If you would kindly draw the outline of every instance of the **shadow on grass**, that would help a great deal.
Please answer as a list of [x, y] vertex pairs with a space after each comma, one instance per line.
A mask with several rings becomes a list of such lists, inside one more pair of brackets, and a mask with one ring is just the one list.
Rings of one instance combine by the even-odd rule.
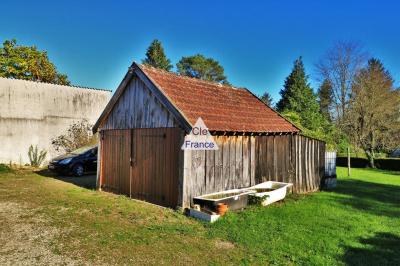
[[348, 265], [400, 265], [400, 237], [391, 233], [381, 232], [369, 238], [362, 238], [358, 241], [364, 246], [362, 247], [346, 247], [346, 251], [343, 257], [343, 261]]
[[394, 171], [386, 170], [378, 169], [374, 169], [374, 171], [378, 171], [380, 173], [392, 175], [400, 175], [400, 171]]
[[400, 187], [398, 186], [386, 184], [381, 184], [351, 179], [340, 180], [337, 187], [333, 192], [351, 196], [351, 198], [338, 199], [338, 201], [346, 205], [350, 205], [354, 208], [368, 212], [377, 215], [385, 215], [391, 217], [400, 217]]
[[89, 189], [96, 189], [96, 175], [85, 175], [81, 177], [56, 175], [58, 174], [56, 174], [46, 169], [45, 170], [41, 170], [36, 172], [38, 174], [42, 176], [53, 178], [61, 181], [70, 183], [75, 185], [78, 186]]

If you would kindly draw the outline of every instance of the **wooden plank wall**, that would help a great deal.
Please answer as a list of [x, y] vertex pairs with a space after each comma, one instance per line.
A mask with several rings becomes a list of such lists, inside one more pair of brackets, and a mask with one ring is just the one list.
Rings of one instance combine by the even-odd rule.
[[244, 187], [256, 184], [255, 180], [254, 161], [254, 153], [250, 149], [253, 143], [250, 136], [239, 136], [235, 137], [221, 136], [213, 136], [219, 148], [218, 150], [198, 151], [184, 150], [184, 180], [183, 197], [184, 207], [190, 203], [192, 197], [200, 195], [224, 190]]
[[[104, 190], [152, 202], [164, 206], [175, 207], [179, 205], [186, 207], [190, 204], [192, 197], [214, 192], [230, 189], [247, 187], [270, 180], [294, 183], [294, 192], [303, 193], [319, 190], [320, 181], [324, 174], [325, 154], [325, 143], [320, 141], [297, 135], [255, 136], [215, 136], [214, 138], [219, 147], [217, 151], [184, 151], [182, 160], [180, 147], [182, 140], [182, 131], [177, 128], [158, 128], [154, 129], [110, 130], [102, 131], [100, 184]], [[183, 160], [183, 174], [180, 169]]]
[[204, 194], [230, 189], [247, 187], [270, 180], [294, 183], [293, 191], [300, 193], [304, 193], [318, 190], [324, 170], [325, 143], [317, 140], [298, 135], [271, 135], [267, 136], [213, 136], [219, 147], [217, 151], [193, 151], [185, 150], [184, 155], [184, 176], [183, 203], [184, 207], [190, 206], [191, 198]]
[[134, 198], [151, 202], [160, 205], [170, 207], [176, 207], [178, 203], [178, 194], [179, 166], [178, 162], [180, 149], [181, 135], [181, 130], [177, 128], [154, 128], [152, 129], [138, 129], [132, 130], [132, 161], [131, 184], [131, 197]]
[[120, 98], [111, 111], [109, 115], [102, 125], [100, 125], [100, 129], [118, 129], [141, 128], [155, 128], [176, 127], [178, 123], [171, 113], [164, 107], [156, 97], [139, 78], [135, 77], [130, 82], [128, 86]]
[[129, 186], [130, 184], [129, 177], [130, 173], [131, 137], [131, 130], [109, 130], [101, 132], [101, 159], [100, 157], [101, 164], [100, 185], [101, 189], [118, 194], [130, 195], [130, 190]]
[[179, 162], [181, 150], [180, 145], [182, 141], [182, 130], [178, 128], [151, 128], [149, 129], [107, 130], [101, 131], [101, 163], [100, 186], [103, 190], [119, 194], [123, 194], [130, 197], [169, 207], [176, 207], [180, 203], [179, 196], [181, 196], [179, 189]]

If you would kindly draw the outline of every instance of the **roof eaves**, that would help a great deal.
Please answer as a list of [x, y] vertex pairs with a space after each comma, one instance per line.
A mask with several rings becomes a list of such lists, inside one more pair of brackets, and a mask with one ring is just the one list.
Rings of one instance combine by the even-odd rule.
[[119, 85], [116, 91], [108, 103], [98, 119], [92, 129], [93, 133], [96, 133], [100, 125], [108, 116], [114, 106], [125, 90], [127, 86], [132, 78], [133, 74], [133, 72], [130, 67], [128, 71], [125, 75], [123, 79]]

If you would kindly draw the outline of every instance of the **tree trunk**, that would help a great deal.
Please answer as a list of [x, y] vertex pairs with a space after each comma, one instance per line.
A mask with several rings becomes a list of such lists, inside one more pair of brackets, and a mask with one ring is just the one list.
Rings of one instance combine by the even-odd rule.
[[372, 168], [376, 168], [374, 161], [374, 152], [372, 151], [366, 151], [366, 154], [369, 162], [369, 166]]
[[[376, 168], [374, 162], [375, 153], [374, 155], [375, 139], [373, 130], [370, 134], [370, 137], [371, 145], [367, 153], [367, 156], [369, 160], [370, 167], [372, 168]], [[372, 119], [372, 116], [371, 117]]]
[[348, 173], [348, 177], [350, 177], [351, 166], [350, 157], [350, 147], [348, 147], [347, 150], [347, 159]]

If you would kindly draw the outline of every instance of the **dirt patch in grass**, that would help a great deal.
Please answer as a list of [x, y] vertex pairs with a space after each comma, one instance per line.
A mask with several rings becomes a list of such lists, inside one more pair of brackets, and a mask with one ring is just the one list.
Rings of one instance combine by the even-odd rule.
[[239, 264], [244, 256], [243, 248], [219, 238], [210, 237], [203, 223], [186, 217], [175, 211], [132, 200], [126, 197], [104, 192], [95, 191], [77, 186], [74, 182], [70, 182], [36, 174], [29, 171], [17, 171], [13, 173], [0, 174], [0, 243], [0, 264], [25, 265], [40, 264], [45, 265], [63, 264], [118, 265], [204, 265]]
[[57, 254], [52, 249], [52, 243], [55, 237], [61, 233], [59, 229], [48, 225], [46, 220], [35, 212], [35, 210], [13, 202], [0, 202], [0, 222], [1, 226], [0, 233], [0, 265], [59, 265], [63, 264], [72, 265], [83, 265], [82, 261], [76, 258], [71, 258], [63, 255]]
[[224, 250], [225, 249], [227, 250], [235, 248], [235, 246], [232, 242], [220, 240], [217, 240], [215, 243], [215, 247], [218, 249]]

